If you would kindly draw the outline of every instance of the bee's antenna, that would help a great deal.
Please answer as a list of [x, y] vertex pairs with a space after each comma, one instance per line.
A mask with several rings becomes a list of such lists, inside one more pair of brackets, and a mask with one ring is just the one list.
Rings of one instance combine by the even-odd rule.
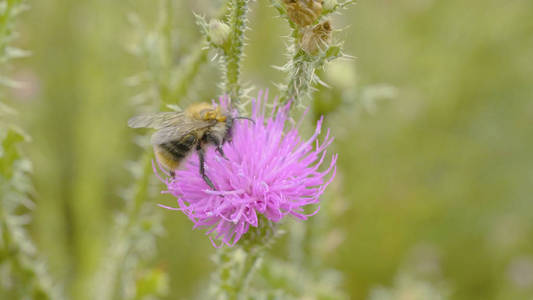
[[241, 116], [237, 116], [239, 117], [235, 117], [232, 119], [245, 119], [251, 121], [255, 126], [255, 120], [251, 119], [252, 118]]

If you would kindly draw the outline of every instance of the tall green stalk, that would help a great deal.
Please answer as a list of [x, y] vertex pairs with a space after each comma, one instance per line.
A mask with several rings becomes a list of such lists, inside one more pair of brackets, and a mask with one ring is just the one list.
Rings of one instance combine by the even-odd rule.
[[241, 70], [241, 62], [243, 54], [244, 40], [244, 35], [246, 28], [249, 0], [231, 0], [229, 9], [228, 24], [230, 27], [229, 43], [224, 52], [224, 73], [223, 71], [224, 92], [229, 95], [232, 100], [236, 103], [240, 102], [242, 94], [242, 89], [240, 80]]
[[217, 268], [211, 286], [211, 292], [219, 298], [231, 300], [252, 299], [253, 297], [249, 289], [250, 284], [264, 256], [266, 251], [276, 239], [279, 232], [276, 225], [263, 216], [259, 216], [258, 222], [258, 226], [250, 229], [236, 246], [232, 247], [225, 247], [218, 250], [214, 259], [217, 264]]

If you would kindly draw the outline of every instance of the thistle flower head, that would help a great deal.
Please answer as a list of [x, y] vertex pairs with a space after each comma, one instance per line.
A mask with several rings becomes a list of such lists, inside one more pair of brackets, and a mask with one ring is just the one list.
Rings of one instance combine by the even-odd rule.
[[[315, 212], [308, 214], [304, 211], [305, 207], [318, 203], [320, 197], [335, 175], [336, 154], [332, 156], [328, 166], [323, 170], [319, 170], [326, 159], [326, 150], [332, 141], [328, 131], [323, 142], [319, 143], [318, 138], [322, 124], [322, 119], [318, 121], [313, 135], [307, 139], [301, 139], [296, 125], [289, 125], [288, 118], [289, 105], [274, 105], [274, 109], [267, 109], [267, 95], [263, 98], [261, 94], [252, 102], [252, 118], [255, 122], [237, 119], [234, 124], [232, 141], [225, 144], [223, 148], [227, 160], [211, 148], [206, 153], [206, 172], [217, 190], [211, 190], [199, 173], [199, 159], [195, 153], [188, 158], [181, 170], [176, 170], [174, 178], [161, 178], [167, 187], [169, 193], [176, 197], [179, 208], [162, 207], [182, 211], [195, 223], [194, 228], [208, 228], [207, 233], [227, 245], [232, 246], [252, 227], [257, 227], [259, 214], [275, 223], [280, 221], [288, 215], [304, 220], [318, 212], [319, 207], [313, 207]], [[228, 97], [221, 97], [219, 105], [229, 106]]]

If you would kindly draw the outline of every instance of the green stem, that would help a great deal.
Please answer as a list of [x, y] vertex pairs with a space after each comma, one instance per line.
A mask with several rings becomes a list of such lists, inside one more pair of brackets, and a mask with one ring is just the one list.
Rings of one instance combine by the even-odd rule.
[[289, 63], [285, 66], [285, 70], [288, 74], [287, 82], [282, 91], [281, 102], [286, 103], [292, 100], [291, 107], [298, 105], [302, 105], [304, 99], [309, 98], [313, 91], [313, 86], [318, 80], [315, 74], [316, 70], [321, 68], [329, 61], [343, 55], [340, 47], [336, 45], [328, 47], [325, 51], [320, 53], [317, 55], [311, 55], [300, 49], [296, 50]]
[[301, 103], [302, 99], [309, 95], [312, 84], [312, 77], [315, 71], [305, 59], [306, 54], [302, 51], [298, 51], [292, 56], [290, 64], [289, 77], [285, 88], [280, 99], [282, 103], [286, 103], [292, 100], [291, 107], [293, 107], [295, 103]]
[[229, 44], [224, 53], [224, 92], [229, 95], [231, 99], [237, 103], [240, 101], [241, 94], [242, 92], [240, 82], [240, 69], [244, 44], [244, 33], [246, 29], [246, 14], [248, 10], [248, 6], [249, 0], [232, 0], [230, 10], [229, 23], [231, 30]]
[[132, 223], [136, 220], [145, 201], [148, 197], [148, 190], [149, 182], [152, 172], [152, 166], [153, 154], [152, 149], [148, 149], [150, 150], [146, 150], [141, 159], [142, 165], [142, 174], [135, 184], [135, 192], [133, 198], [132, 206], [128, 210], [128, 220], [132, 220], [129, 222]]
[[242, 270], [235, 284], [235, 294], [233, 299], [241, 299], [246, 294], [246, 290], [253, 275], [253, 274], [257, 268], [258, 263], [263, 253], [263, 249], [256, 249], [256, 251], [252, 251], [247, 254], [243, 266]]
[[239, 242], [239, 246], [232, 248], [227, 247], [220, 249], [217, 253], [216, 261], [218, 265], [214, 282], [215, 290], [221, 298], [233, 300], [249, 299], [248, 294], [248, 286], [265, 252], [275, 240], [277, 233], [275, 224], [270, 221], [264, 216], [260, 215], [258, 221], [258, 226], [249, 230], [242, 238]]
[[251, 279], [266, 248], [264, 245], [256, 245], [249, 247], [244, 247], [226, 248], [220, 249], [217, 255], [217, 260], [219, 267], [216, 274], [217, 282], [217, 289], [218, 293], [222, 293], [222, 297], [229, 300], [235, 300], [246, 299], [247, 288]]
[[300, 38], [300, 30], [295, 24], [288, 20], [291, 31], [290, 37], [292, 44], [289, 49], [289, 53], [291, 57], [285, 68], [288, 75], [287, 81], [280, 97], [280, 103], [286, 103], [291, 100], [291, 108], [294, 107], [294, 103], [301, 103], [302, 99], [310, 93], [312, 82], [312, 77], [314, 73], [314, 69], [309, 62], [308, 56], [300, 47], [298, 42]]

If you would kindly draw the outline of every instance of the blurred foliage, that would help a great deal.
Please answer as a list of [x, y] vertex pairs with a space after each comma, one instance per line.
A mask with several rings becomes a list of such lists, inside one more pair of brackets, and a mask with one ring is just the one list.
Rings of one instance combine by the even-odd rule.
[[32, 165], [21, 150], [21, 144], [31, 141], [30, 137], [13, 122], [18, 112], [10, 107], [4, 92], [6, 87], [22, 87], [18, 82], [9, 78], [8, 72], [11, 60], [27, 56], [29, 52], [12, 46], [17, 36], [16, 25], [19, 14], [28, 8], [25, 1], [0, 1], [0, 64], [2, 68], [2, 73], [0, 79], [2, 86], [0, 101], [0, 243], [0, 298], [27, 299], [59, 299], [60, 295], [52, 285], [52, 280], [48, 274], [44, 263], [40, 258], [36, 248], [27, 231], [27, 226], [31, 220], [30, 211], [36, 206], [31, 198], [35, 192], [31, 181]]
[[[322, 280], [334, 282], [352, 299], [376, 299], [376, 288], [386, 297], [398, 299], [402, 289], [410, 285], [455, 299], [530, 299], [533, 295], [533, 212], [530, 193], [533, 180], [533, 83], [533, 2], [525, 0], [500, 1], [362, 0], [331, 22], [335, 28], [350, 27], [332, 38], [345, 41], [344, 52], [358, 58], [327, 69], [320, 78], [332, 88], [320, 88], [314, 100], [315, 115], [328, 112], [327, 124], [335, 133], [342, 185], [326, 199], [336, 199], [323, 211], [339, 211], [327, 218], [334, 228], [320, 235], [324, 245], [336, 245], [331, 252], [317, 248], [327, 269], [339, 269], [344, 279], [339, 281], [336, 273], [324, 273]], [[146, 61], [126, 51], [143, 33], [128, 21], [133, 11], [144, 24], [157, 24], [162, 21], [158, 2], [143, 0], [112, 1], [100, 0], [51, 0], [32, 2], [32, 9], [20, 16], [17, 48], [31, 49], [33, 56], [16, 62], [8, 78], [25, 83], [8, 93], [19, 113], [15, 119], [33, 138], [33, 143], [21, 145], [34, 164], [35, 205], [31, 234], [49, 265], [54, 278], [63, 278], [67, 295], [86, 290], [107, 251], [116, 241], [110, 240], [116, 221], [116, 213], [125, 207], [120, 187], [128, 187], [133, 181], [124, 161], [137, 161], [142, 150], [131, 141], [135, 133], [126, 128], [126, 120], [135, 113], [130, 96], [149, 90], [154, 80], [132, 87], [126, 79], [148, 68]], [[166, 299], [188, 299], [199, 295], [215, 265], [207, 258], [214, 252], [210, 243], [182, 214], [162, 210], [165, 235], [157, 240], [158, 254], [143, 263], [155, 267], [133, 274], [141, 298], [145, 290], [167, 292]], [[266, 0], [250, 2], [251, 13], [242, 73], [243, 82], [278, 93], [272, 82], [282, 82], [285, 75], [270, 66], [285, 64], [285, 38], [290, 28]], [[172, 1], [173, 49], [164, 73], [170, 73], [203, 42], [192, 12], [212, 16], [217, 14], [221, 1]], [[414, 276], [405, 257], [419, 243], [439, 250], [440, 279], [435, 282]], [[210, 62], [198, 70], [199, 81], [184, 95], [168, 97], [170, 104], [184, 105], [195, 99], [207, 100], [217, 96], [218, 67]], [[273, 264], [259, 268], [260, 274], [295, 273], [302, 278], [293, 287], [315, 276]], [[280, 238], [272, 251], [284, 256], [288, 239]], [[148, 204], [166, 203], [170, 198], [164, 195], [147, 199]], [[172, 92], [180, 91], [178, 85], [158, 85]], [[156, 180], [147, 183], [151, 190], [160, 187]], [[312, 264], [312, 255], [304, 261]]]
[[0, 124], [0, 164], [0, 266], [0, 276], [1, 280], [0, 297], [5, 298], [30, 299], [58, 299], [58, 295], [52, 286], [52, 280], [47, 273], [44, 263], [38, 256], [37, 250], [27, 232], [26, 226], [31, 220], [30, 212], [35, 206], [30, 197], [34, 192], [29, 175], [32, 170], [32, 163], [25, 158], [18, 148], [20, 143], [29, 141], [29, 137], [18, 129]]

